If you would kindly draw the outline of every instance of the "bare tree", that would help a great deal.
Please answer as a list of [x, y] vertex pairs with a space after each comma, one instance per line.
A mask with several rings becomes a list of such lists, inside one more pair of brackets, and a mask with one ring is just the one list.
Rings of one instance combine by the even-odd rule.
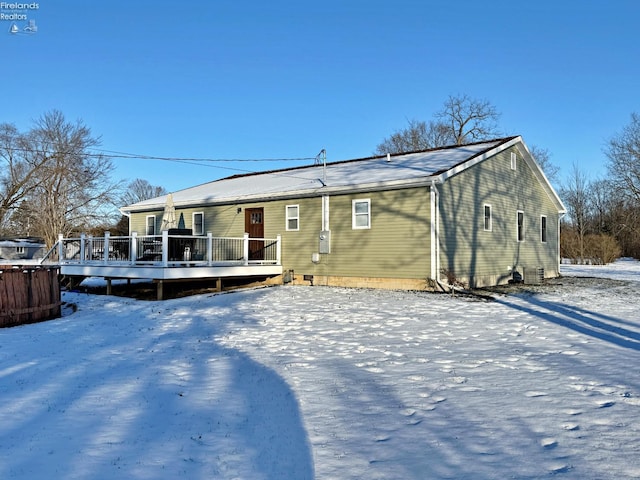
[[500, 116], [497, 110], [489, 101], [474, 99], [466, 95], [460, 96], [449, 96], [445, 102], [442, 110], [435, 115], [448, 129], [453, 136], [456, 145], [461, 145], [493, 138], [500, 136], [497, 124]]
[[473, 99], [466, 95], [460, 96], [450, 96], [444, 103], [442, 110], [434, 114], [435, 119], [428, 122], [414, 120], [410, 120], [407, 128], [397, 131], [382, 141], [376, 148], [376, 154], [411, 152], [450, 145], [460, 145], [477, 141], [486, 140], [500, 136], [497, 126], [497, 122], [500, 116], [495, 107], [487, 101]]
[[14, 125], [8, 124], [1, 124], [0, 130], [0, 231], [7, 230], [14, 214], [37, 185], [37, 172], [48, 159], [46, 156], [35, 156], [31, 154], [30, 147], [26, 136], [20, 133]]
[[578, 165], [574, 163], [572, 167], [572, 171], [564, 187], [562, 188], [561, 193], [566, 204], [572, 227], [577, 237], [577, 253], [580, 263], [584, 263], [585, 259], [585, 238], [587, 234], [590, 206], [589, 182], [585, 174], [579, 169]]
[[[91, 130], [80, 121], [73, 123], [67, 121], [61, 112], [54, 110], [41, 116], [28, 133], [19, 136], [22, 147], [23, 165], [22, 178], [29, 178], [29, 182], [23, 182], [20, 207], [11, 218], [15, 226], [28, 222], [34, 234], [43, 237], [49, 247], [55, 243], [58, 234], [68, 234], [75, 230], [86, 228], [98, 223], [115, 214], [114, 197], [120, 186], [109, 181], [113, 166], [110, 159], [92, 153], [88, 150], [100, 144], [98, 139], [92, 136]], [[17, 183], [12, 182], [14, 190]]]
[[128, 184], [124, 193], [122, 196], [121, 201], [123, 205], [129, 205], [167, 194], [165, 187], [151, 185], [147, 180], [138, 178]]
[[626, 195], [632, 197], [636, 203], [640, 203], [640, 115], [634, 112], [631, 116], [631, 121], [621, 132], [610, 139], [606, 148], [605, 153], [609, 160], [609, 173], [612, 180], [618, 188], [620, 194]]
[[553, 184], [557, 182], [560, 168], [551, 161], [551, 155], [548, 149], [536, 146], [537, 145], [530, 145], [529, 148], [531, 154], [545, 174], [548, 180]]
[[388, 153], [402, 153], [440, 147], [454, 143], [454, 139], [446, 125], [440, 122], [431, 121], [428, 123], [414, 119], [408, 121], [408, 126], [401, 130], [397, 131], [387, 138], [376, 147], [375, 153], [382, 155]]

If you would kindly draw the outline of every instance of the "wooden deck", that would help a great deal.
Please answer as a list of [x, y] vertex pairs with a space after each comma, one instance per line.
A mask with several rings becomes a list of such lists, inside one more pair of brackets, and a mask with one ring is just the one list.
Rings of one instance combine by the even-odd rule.
[[157, 283], [158, 299], [163, 299], [163, 282], [173, 281], [215, 280], [220, 289], [224, 278], [260, 278], [277, 277], [283, 273], [280, 256], [281, 252], [281, 239], [251, 238], [246, 234], [242, 237], [225, 237], [174, 235], [164, 232], [158, 236], [142, 236], [112, 237], [108, 233], [103, 237], [82, 236], [75, 238], [60, 238], [41, 263], [59, 265], [61, 275], [68, 278], [77, 279], [89, 277], [102, 277], [106, 279], [109, 293], [112, 279], [148, 279]]

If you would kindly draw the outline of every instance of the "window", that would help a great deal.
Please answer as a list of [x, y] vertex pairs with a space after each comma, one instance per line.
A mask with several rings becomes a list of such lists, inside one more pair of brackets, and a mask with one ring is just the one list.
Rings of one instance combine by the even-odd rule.
[[16, 254], [23, 255], [27, 252], [25, 252], [25, 247], [23, 246], [17, 246], [16, 249]]
[[146, 235], [155, 235], [155, 222], [156, 218], [155, 215], [150, 215], [146, 217]]
[[517, 214], [517, 239], [519, 242], [524, 241], [524, 212], [522, 211], [518, 211]]
[[192, 223], [193, 235], [204, 235], [204, 212], [195, 212], [193, 214]]
[[541, 242], [546, 243], [547, 241], [547, 217], [543, 215], [541, 217], [540, 230], [540, 234]]
[[491, 205], [485, 204], [484, 207], [484, 230], [487, 231], [492, 231], [492, 209]]
[[285, 226], [287, 231], [299, 231], [299, 205], [286, 205], [286, 224]]
[[370, 208], [370, 199], [362, 199], [360, 200], [352, 200], [352, 229], [371, 229]]
[[512, 170], [516, 170], [517, 168], [517, 157], [516, 153], [512, 152], [511, 155], [511, 168]]

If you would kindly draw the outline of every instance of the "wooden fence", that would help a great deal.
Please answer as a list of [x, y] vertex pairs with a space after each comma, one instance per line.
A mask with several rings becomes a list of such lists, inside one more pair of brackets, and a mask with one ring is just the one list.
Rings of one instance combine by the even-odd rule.
[[0, 266], [0, 327], [6, 327], [42, 321], [61, 316], [61, 299], [59, 279], [59, 269], [55, 267], [24, 267]]

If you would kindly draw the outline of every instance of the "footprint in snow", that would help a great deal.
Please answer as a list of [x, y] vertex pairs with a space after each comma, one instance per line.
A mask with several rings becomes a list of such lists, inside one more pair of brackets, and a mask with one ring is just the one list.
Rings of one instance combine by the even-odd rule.
[[537, 391], [529, 391], [525, 393], [525, 397], [526, 396], [530, 398], [543, 397], [549, 395], [545, 392]]
[[615, 401], [611, 401], [606, 400], [602, 401], [599, 401], [597, 402], [598, 408], [608, 408], [613, 406], [614, 404], [615, 406]]
[[571, 467], [563, 463], [559, 462], [558, 463], [554, 463], [549, 465], [549, 469], [550, 473], [555, 474], [564, 473], [568, 472], [571, 468]]
[[566, 413], [568, 415], [574, 416], [579, 415], [583, 413], [581, 410], [577, 409], [567, 409], [563, 412]]
[[562, 428], [565, 430], [570, 431], [575, 431], [580, 429], [579, 424], [570, 422], [562, 424]]
[[557, 440], [556, 439], [552, 437], [547, 437], [549, 438], [543, 438], [540, 442], [542, 447], [546, 449], [552, 449], [558, 446]]

